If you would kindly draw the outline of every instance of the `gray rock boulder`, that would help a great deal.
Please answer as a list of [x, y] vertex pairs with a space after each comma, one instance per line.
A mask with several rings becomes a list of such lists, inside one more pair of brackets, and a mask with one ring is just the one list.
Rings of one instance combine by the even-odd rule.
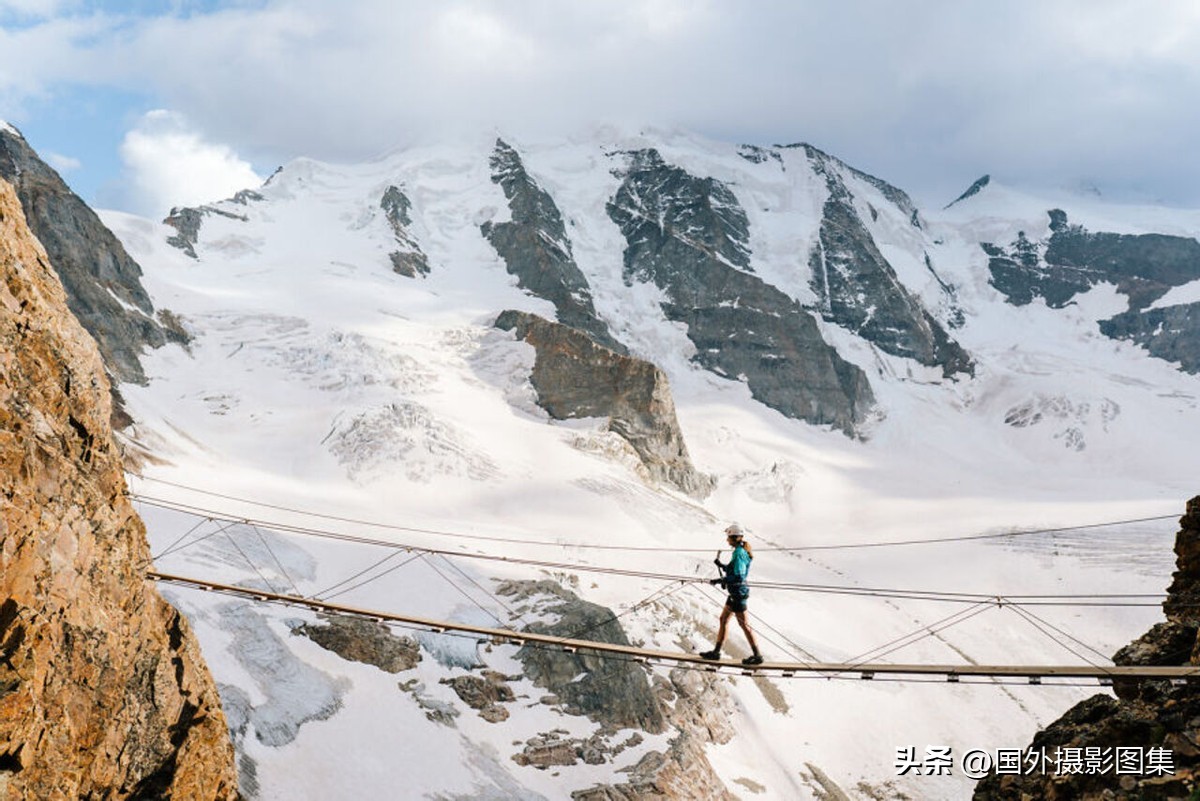
[[498, 316], [497, 328], [515, 331], [517, 337], [534, 346], [537, 354], [530, 380], [538, 395], [537, 404], [557, 420], [596, 417], [608, 418], [608, 428], [630, 444], [653, 479], [664, 481], [694, 496], [705, 496], [714, 488], [714, 479], [697, 471], [692, 464], [675, 413], [667, 375], [650, 362], [619, 353], [598, 344], [577, 329], [527, 313], [509, 310]]

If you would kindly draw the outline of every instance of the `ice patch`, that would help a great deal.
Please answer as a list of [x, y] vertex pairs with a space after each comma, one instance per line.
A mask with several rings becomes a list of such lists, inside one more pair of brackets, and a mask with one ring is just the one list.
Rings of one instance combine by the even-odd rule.
[[272, 629], [265, 617], [257, 613], [250, 603], [233, 603], [219, 608], [215, 617], [218, 626], [234, 638], [229, 650], [253, 679], [266, 701], [249, 706], [249, 697], [241, 693], [226, 693], [225, 703], [232, 707], [233, 720], [244, 720], [242, 728], [247, 732], [253, 728], [256, 739], [267, 746], [280, 747], [293, 741], [302, 725], [310, 721], [328, 719], [341, 708], [343, 695], [351, 688], [350, 680], [332, 677], [300, 660]]
[[345, 423], [336, 422], [328, 440], [329, 450], [346, 469], [351, 479], [362, 482], [389, 475], [393, 467], [400, 468], [411, 481], [427, 482], [438, 475], [463, 476], [480, 481], [496, 477], [500, 471], [489, 456], [467, 444], [466, 435], [453, 426], [439, 419], [424, 405], [411, 401], [399, 401], [355, 416]]

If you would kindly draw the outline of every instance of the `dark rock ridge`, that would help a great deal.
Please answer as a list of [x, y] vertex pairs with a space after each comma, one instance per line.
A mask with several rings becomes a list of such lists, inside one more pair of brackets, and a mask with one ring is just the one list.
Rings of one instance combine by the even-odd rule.
[[[941, 368], [944, 376], [974, 371], [970, 357], [907, 290], [878, 247], [854, 205], [854, 198], [841, 176], [844, 165], [815, 148], [805, 147], [814, 173], [824, 177], [829, 194], [824, 205], [818, 240], [809, 257], [813, 290], [818, 295], [819, 310], [825, 319], [841, 326], [874, 343], [884, 352]], [[902, 210], [914, 207], [906, 195], [893, 201]], [[953, 292], [948, 292], [948, 300], [953, 301]], [[948, 287], [938, 278], [944, 291]]]
[[990, 175], [985, 174], [971, 184], [968, 189], [953, 201], [945, 206], [946, 209], [977, 194], [990, 184]]
[[981, 245], [989, 257], [992, 284], [1014, 305], [1024, 305], [1041, 296], [1051, 308], [1062, 308], [1077, 295], [1102, 282], [1112, 283], [1129, 298], [1131, 310], [1145, 309], [1172, 288], [1200, 279], [1200, 242], [1194, 239], [1160, 234], [1131, 235], [1110, 233], [1091, 233], [1081, 226], [1068, 224], [1066, 212], [1057, 209], [1048, 211], [1051, 235], [1045, 241], [1031, 241], [1023, 231], [1007, 248], [989, 242]]
[[668, 300], [661, 305], [668, 319], [686, 324], [688, 336], [697, 349], [693, 360], [705, 368], [730, 379], [745, 381], [754, 398], [788, 416], [816, 424], [828, 424], [852, 435], [875, 401], [864, 372], [843, 359], [822, 337], [813, 317], [789, 296], [752, 274], [749, 261], [748, 222], [744, 211], [728, 187], [713, 178], [699, 178], [665, 162], [655, 149], [630, 152], [628, 168], [620, 174], [624, 180], [606, 209], [625, 237], [624, 272], [625, 282], [650, 281], [664, 291]]
[[413, 223], [409, 212], [411, 208], [411, 201], [399, 188], [393, 185], [386, 189], [380, 203], [395, 238], [397, 249], [389, 252], [389, 258], [396, 273], [409, 277], [428, 274], [430, 269], [427, 258], [407, 228]]
[[1083, 226], [1068, 224], [1066, 212], [1056, 209], [1048, 211], [1050, 236], [1043, 241], [1031, 241], [1023, 231], [1006, 248], [988, 242], [981, 245], [989, 257], [990, 283], [1015, 305], [1025, 305], [1040, 297], [1052, 308], [1063, 308], [1077, 295], [1104, 281], [1112, 284], [1129, 298], [1130, 310], [1100, 323], [1100, 331], [1111, 338], [1136, 342], [1159, 358], [1180, 362], [1188, 372], [1200, 372], [1200, 345], [1195, 335], [1200, 329], [1200, 304], [1185, 304], [1153, 309], [1147, 308], [1173, 288], [1200, 279], [1200, 243], [1196, 239], [1159, 234], [1132, 235], [1087, 231]]
[[[112, 436], [109, 386], [97, 346], [68, 309], [66, 295], [46, 253], [30, 231], [12, 185], [0, 179], [0, 472], [0, 710], [0, 797], [7, 799], [234, 799], [237, 793], [234, 753], [218, 696], [187, 621], [146, 580], [145, 569], [151, 560], [144, 527], [128, 499], [123, 465]], [[37, 175], [25, 175], [36, 190]]]
[[[1057, 748], [1164, 748], [1171, 753], [1173, 774], [1157, 775], [1153, 773], [1118, 775], [1112, 770], [1105, 773], [1034, 773], [1027, 775], [989, 775], [976, 786], [974, 801], [1025, 801], [1029, 799], [1053, 799], [1091, 801], [1163, 801], [1196, 797], [1194, 789], [1200, 779], [1200, 685], [1192, 681], [1177, 687], [1166, 681], [1126, 681], [1114, 683], [1116, 698], [1100, 694], [1081, 702], [1033, 738], [1032, 750], [1044, 749], [1052, 758]], [[1163, 609], [1167, 619], [1112, 656], [1117, 665], [1163, 666], [1200, 665], [1200, 519], [1200, 495], [1188, 501], [1175, 541], [1176, 567]]]
[[[875, 188], [907, 218], [912, 226], [919, 229], [923, 228], [918, 209], [906, 192], [888, 182], [853, 167], [841, 160], [807, 143], [798, 143], [782, 146], [783, 149], [803, 149], [814, 169], [818, 163], [824, 166], [826, 173], [831, 165], [838, 170], [846, 172]], [[826, 174], [818, 170], [818, 174]]]
[[[216, 215], [244, 222], [249, 218], [245, 215], [223, 209], [216, 205], [207, 204], [199, 207], [173, 207], [163, 222], [176, 229], [177, 233], [167, 239], [167, 243], [181, 250], [193, 259], [199, 258], [194, 249], [199, 240], [199, 234], [203, 220], [207, 216]], [[251, 201], [262, 201], [264, 196], [252, 190], [241, 190], [225, 202], [246, 206]]]
[[537, 354], [530, 380], [538, 394], [538, 404], [556, 419], [603, 417], [608, 418], [608, 427], [631, 445], [653, 479], [667, 482], [692, 495], [706, 496], [714, 486], [712, 478], [696, 471], [690, 460], [676, 417], [667, 376], [650, 362], [621, 354], [600, 345], [578, 330], [528, 313], [510, 310], [497, 317], [496, 326], [503, 330], [513, 330], [519, 338], [534, 346]]
[[1146, 348], [1151, 355], [1169, 361], [1180, 363], [1181, 369], [1192, 374], [1200, 373], [1200, 303], [1190, 303], [1137, 311], [1129, 311], [1100, 322], [1100, 331], [1110, 338], [1134, 342]]
[[606, 325], [596, 314], [589, 284], [577, 266], [560, 212], [550, 195], [528, 175], [518, 152], [498, 138], [489, 163], [493, 172], [491, 180], [501, 186], [509, 203], [512, 221], [499, 223], [485, 222], [480, 230], [505, 262], [509, 273], [516, 276], [520, 287], [554, 304], [559, 322], [582, 331], [603, 346], [622, 354], [627, 352], [624, 346], [613, 338]]
[[43, 162], [22, 136], [11, 129], [0, 126], [0, 177], [14, 185], [30, 229], [42, 244], [65, 290], [70, 310], [97, 342], [106, 368], [114, 380], [143, 384], [147, 381], [140, 361], [145, 346], [156, 348], [175, 337], [154, 319], [154, 308], [141, 283], [142, 270], [90, 208], [68, 188], [56, 172]]

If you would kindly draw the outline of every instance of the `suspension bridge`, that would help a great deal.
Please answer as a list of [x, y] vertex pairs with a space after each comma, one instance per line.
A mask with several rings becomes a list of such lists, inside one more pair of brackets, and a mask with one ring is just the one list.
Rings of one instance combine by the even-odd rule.
[[[750, 666], [731, 661], [705, 660], [697, 654], [650, 649], [627, 644], [583, 638], [586, 631], [564, 636], [503, 627], [491, 627], [337, 603], [331, 598], [381, 577], [383, 573], [332, 593], [402, 552], [415, 552], [416, 556], [468, 558], [519, 564], [533, 567], [600, 572], [637, 578], [663, 580], [676, 588], [708, 581], [672, 574], [448, 550], [281, 522], [233, 516], [194, 505], [133, 493], [135, 502], [198, 517], [202, 521], [153, 557], [159, 559], [222, 533], [237, 525], [389, 548], [389, 556], [323, 592], [305, 595], [288, 576], [293, 593], [278, 591], [237, 543], [229, 539], [269, 589], [234, 585], [199, 577], [162, 572], [147, 564], [146, 579], [199, 591], [236, 597], [252, 602], [300, 607], [326, 614], [348, 615], [389, 625], [477, 638], [486, 642], [552, 649], [585, 655], [698, 670], [769, 676], [775, 678], [879, 679], [1030, 684], [1052, 686], [1071, 680], [1109, 685], [1119, 681], [1157, 680], [1178, 683], [1200, 678], [1200, 665], [1142, 666], [1099, 664], [1108, 659], [1088, 646], [1100, 661], [1067, 647], [1086, 664], [912, 664], [878, 661], [880, 657], [990, 608], [1008, 606], [1046, 635], [1083, 644], [1025, 608], [1032, 605], [1111, 606], [1157, 606], [1160, 596], [1095, 594], [1011, 596], [807, 584], [769, 583], [754, 585], [767, 588], [967, 604], [957, 613], [850, 661], [822, 662], [788, 641], [802, 657]], [[519, 538], [502, 538], [390, 525], [288, 509], [310, 517], [416, 533], [556, 547], [589, 547]], [[1080, 526], [924, 540], [848, 544], [846, 548], [989, 539], [1167, 519], [1163, 516]], [[699, 553], [708, 549], [680, 549], [596, 544], [590, 547], [606, 550]], [[226, 524], [212, 533], [195, 534], [203, 522]], [[613, 620], [665, 595], [661, 589]], [[761, 548], [757, 550], [796, 551], [805, 549]], [[272, 552], [279, 573], [287, 572]]]

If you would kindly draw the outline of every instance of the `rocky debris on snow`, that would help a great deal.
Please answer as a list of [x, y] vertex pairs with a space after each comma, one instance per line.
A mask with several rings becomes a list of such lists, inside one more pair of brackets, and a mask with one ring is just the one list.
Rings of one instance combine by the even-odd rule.
[[736, 797], [724, 785], [709, 765], [702, 746], [696, 738], [685, 733], [674, 739], [666, 753], [650, 751], [633, 766], [620, 771], [628, 775], [628, 781], [613, 785], [600, 785], [572, 793], [572, 801], [658, 801], [662, 799], [704, 799], [708, 801], [735, 801]]
[[157, 348], [169, 341], [180, 341], [176, 332], [165, 329], [154, 319], [155, 309], [141, 282], [142, 270], [92, 210], [39, 157], [20, 134], [8, 127], [0, 129], [0, 177], [14, 186], [30, 230], [39, 241], [66, 294], [68, 308], [95, 340], [112, 382], [147, 383], [140, 358], [146, 347]]
[[744, 382], [755, 399], [788, 416], [855, 434], [875, 402], [864, 371], [846, 361], [823, 339], [815, 319], [792, 298], [752, 273], [750, 260], [748, 220], [734, 193], [723, 183], [711, 178], [700, 178], [665, 162], [655, 148], [628, 153], [628, 168], [621, 172], [622, 183], [606, 209], [625, 237], [624, 276], [628, 284], [635, 280], [653, 283], [666, 295], [661, 308], [669, 320], [686, 325], [686, 334], [697, 350], [692, 359], [704, 368], [729, 379]]
[[[580, 760], [597, 764], [620, 752], [608, 744], [619, 730], [632, 728], [656, 734], [673, 727], [678, 731], [666, 752], [648, 751], [633, 768], [626, 769], [630, 780], [617, 785], [599, 785], [573, 795], [581, 799], [732, 798], [704, 755], [704, 743], [727, 743], [734, 733], [728, 721], [733, 704], [719, 677], [680, 669], [671, 670], [668, 681], [657, 677], [652, 687], [643, 667], [632, 662], [526, 646], [516, 654], [525, 664], [527, 677], [562, 700], [564, 710], [571, 714], [583, 714], [600, 724], [599, 739], [569, 740], [564, 731], [552, 732], [561, 736], [529, 743], [514, 759], [523, 764], [568, 765]], [[502, 582], [496, 592], [513, 598], [519, 613], [557, 617], [553, 624], [533, 624], [528, 629], [562, 636], [606, 642], [628, 643], [612, 611], [584, 601], [552, 581], [518, 582]], [[641, 742], [640, 736], [625, 740], [620, 748], [633, 747]]]
[[517, 277], [519, 286], [534, 295], [549, 301], [554, 305], [560, 323], [583, 332], [595, 342], [620, 354], [627, 352], [624, 346], [613, 337], [606, 324], [596, 314], [589, 284], [577, 265], [560, 211], [551, 196], [528, 174], [518, 152], [502, 140], [498, 139], [489, 163], [493, 171], [492, 180], [501, 186], [509, 203], [511, 222], [485, 222], [480, 230], [505, 262], [508, 272]]
[[350, 615], [322, 614], [318, 616], [325, 625], [303, 624], [293, 629], [293, 633], [305, 636], [317, 644], [347, 660], [372, 665], [388, 673], [398, 673], [413, 669], [421, 660], [420, 648], [415, 639], [394, 635], [390, 628], [382, 623]]
[[410, 694], [425, 713], [426, 718], [433, 722], [452, 727], [456, 726], [456, 719], [461, 712], [451, 703], [426, 695], [426, 685], [418, 679], [412, 679], [408, 681], [398, 683], [398, 687], [402, 691]]
[[[603, 725], [636, 728], [653, 733], [663, 732], [666, 726], [663, 714], [650, 688], [645, 668], [631, 661], [610, 659], [591, 653], [571, 653], [525, 645], [516, 654], [525, 666], [525, 675], [536, 685], [559, 697], [568, 714], [583, 715]], [[629, 641], [615, 616], [609, 609], [582, 600], [553, 581], [506, 581], [497, 586], [497, 594], [529, 602], [529, 611], [556, 617], [553, 623], [534, 622], [525, 628], [529, 631], [557, 636], [628, 645]]]
[[636, 732], [630, 734], [622, 741], [614, 743], [613, 739], [622, 736], [623, 731], [615, 729], [603, 729], [587, 738], [570, 738], [566, 730], [556, 729], [551, 732], [537, 735], [526, 741], [523, 749], [511, 758], [520, 766], [531, 766], [544, 770], [554, 766], [570, 766], [580, 763], [598, 765], [607, 763], [628, 748], [640, 745], [644, 738]]
[[[112, 438], [109, 386], [97, 346], [68, 308], [68, 297], [48, 255], [29, 228], [17, 189], [0, 179], [0, 481], [0, 659], [0, 794], [12, 799], [141, 798], [234, 799], [238, 793], [234, 754], [218, 696], [188, 622], [146, 580], [143, 568], [151, 562], [143, 524], [128, 500], [122, 463]], [[81, 237], [100, 235], [97, 221], [10, 129], [0, 127], [0, 174], [10, 175], [16, 160], [25, 197], [35, 214], [62, 214], [54, 223], [62, 232], [47, 237], [60, 254], [100, 253]], [[130, 267], [121, 250], [106, 250], [105, 271]], [[115, 287], [120, 276], [105, 274]]]
[[[1144, 761], [1151, 748], [1162, 748], [1170, 755], [1171, 772], [1147, 770], [1118, 774], [1115, 768], [1102, 772], [1054, 771], [1004, 775], [991, 774], [976, 785], [975, 801], [1022, 801], [1035, 798], [1092, 801], [1158, 801], [1192, 798], [1200, 778], [1200, 684], [1191, 681], [1179, 687], [1167, 681], [1125, 681], [1114, 682], [1116, 696], [1096, 695], [1080, 703], [1034, 737], [1030, 750], [1040, 753], [1042, 749], [1053, 758], [1059, 748], [1095, 748], [1099, 754], [1119, 747], [1137, 749]], [[1188, 501], [1175, 544], [1177, 567], [1163, 607], [1167, 619], [1113, 656], [1115, 664], [1149, 666], [1200, 665], [1200, 605], [1200, 495]]]
[[607, 418], [607, 427], [631, 445], [653, 480], [666, 482], [693, 496], [705, 497], [715, 485], [713, 478], [697, 471], [692, 464], [675, 413], [675, 408], [666, 374], [652, 363], [605, 348], [575, 329], [528, 313], [510, 310], [498, 316], [495, 325], [502, 330], [514, 330], [518, 338], [532, 345], [537, 353], [530, 380], [537, 393], [537, 404], [558, 420], [594, 417]]
[[[881, 252], [855, 205], [855, 198], [842, 177], [847, 168], [841, 162], [810, 146], [804, 148], [815, 173], [824, 178], [829, 194], [824, 204], [818, 239], [809, 256], [813, 290], [817, 296], [818, 309], [824, 318], [874, 343], [884, 352], [941, 368], [944, 376], [973, 372], [974, 366], [970, 357], [904, 286], [893, 268]], [[900, 207], [914, 209], [909, 201]]]
[[1083, 451], [1087, 446], [1085, 431], [1098, 429], [1107, 432], [1110, 426], [1121, 414], [1121, 406], [1109, 398], [1077, 399], [1061, 396], [1039, 394], [1006, 410], [1004, 423], [1015, 428], [1024, 428], [1038, 426], [1053, 429], [1052, 436], [1070, 450]]
[[392, 185], [385, 190], [380, 203], [394, 236], [397, 249], [388, 253], [394, 272], [410, 278], [427, 275], [430, 270], [428, 259], [409, 230], [412, 220], [409, 213], [412, 203], [399, 187]]
[[443, 679], [440, 683], [449, 685], [463, 702], [473, 709], [479, 711], [480, 716], [489, 722], [497, 723], [508, 719], [509, 713], [502, 703], [514, 701], [517, 697], [508, 683], [512, 678], [492, 670], [484, 670], [480, 676], [470, 674]]

